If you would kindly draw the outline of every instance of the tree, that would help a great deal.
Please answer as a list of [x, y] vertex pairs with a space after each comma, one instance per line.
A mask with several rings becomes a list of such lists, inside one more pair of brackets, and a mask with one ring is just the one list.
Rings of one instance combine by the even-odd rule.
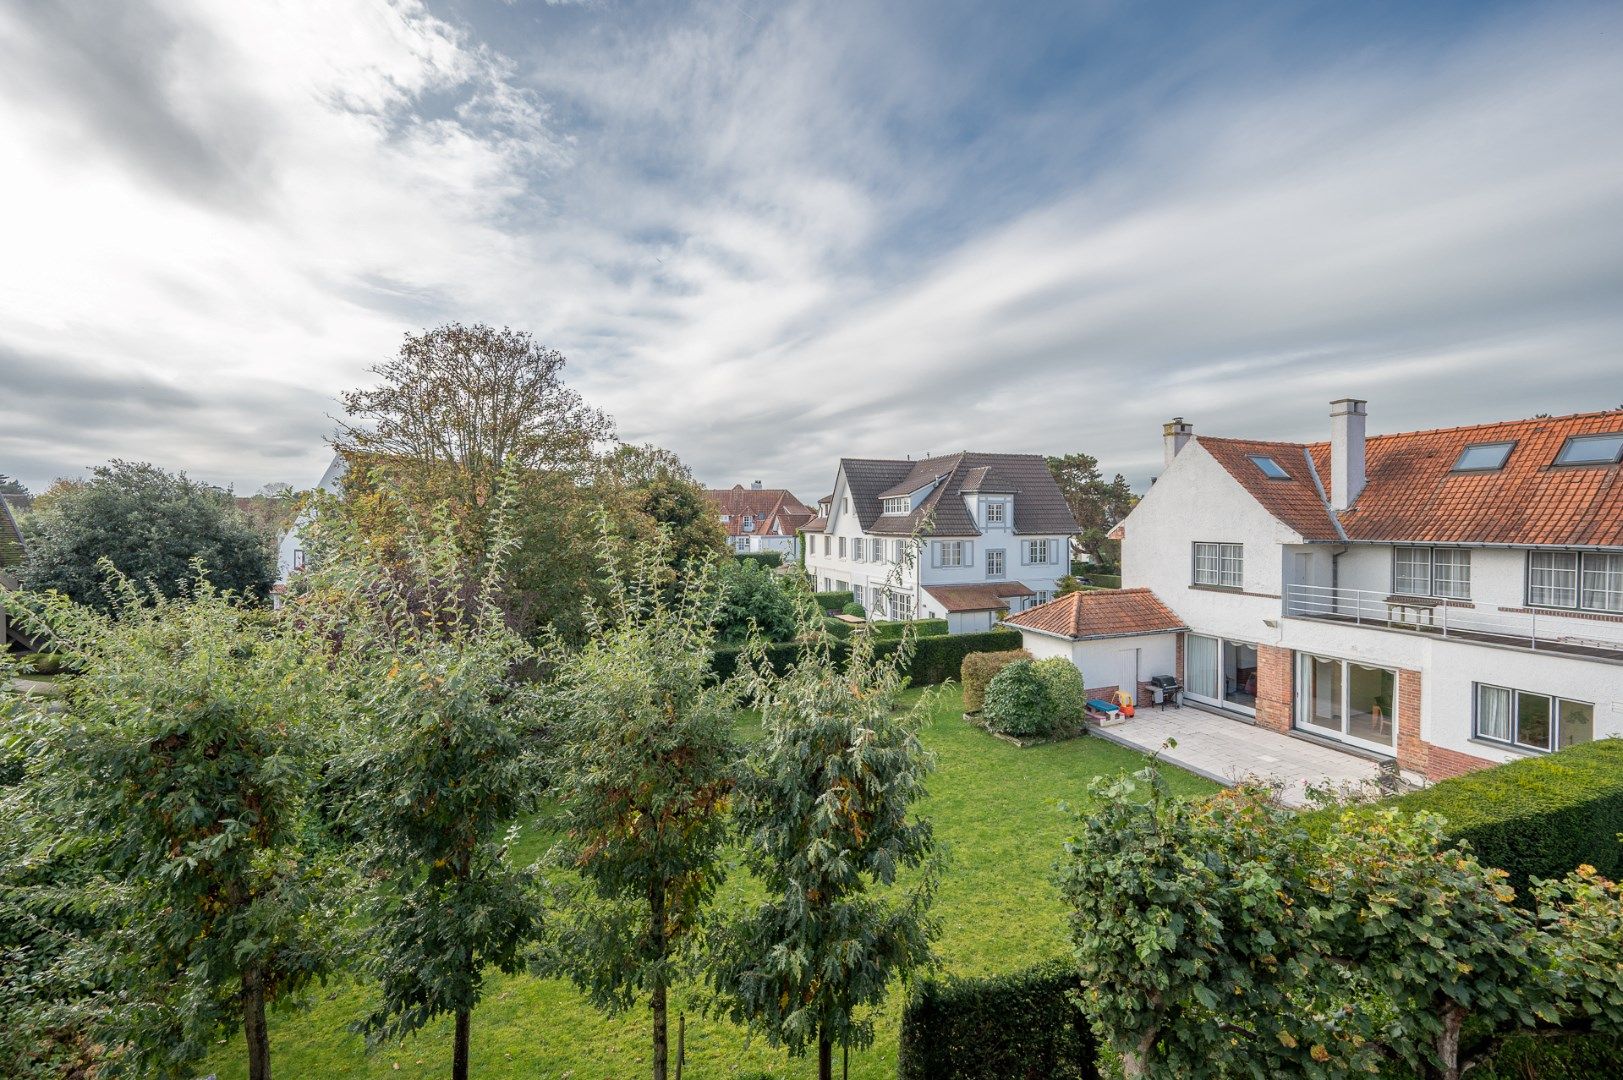
[[720, 562], [719, 584], [721, 595], [716, 627], [717, 643], [726, 647], [744, 644], [754, 631], [771, 641], [791, 640], [797, 631], [795, 606], [783, 578], [752, 560], [725, 559]]
[[29, 489], [20, 481], [4, 473], [0, 473], [0, 495], [29, 495]]
[[1119, 564], [1119, 544], [1109, 539], [1108, 534], [1130, 511], [1137, 501], [1124, 477], [1119, 473], [1109, 482], [1104, 481], [1095, 458], [1085, 453], [1077, 452], [1058, 457], [1046, 458], [1048, 466], [1082, 532], [1078, 538], [1080, 544], [1094, 559], [1113, 566]]
[[116, 607], [108, 594], [102, 560], [120, 574], [165, 597], [176, 597], [195, 574], [194, 563], [201, 564], [215, 588], [253, 599], [265, 598], [275, 577], [274, 549], [238, 511], [230, 494], [148, 464], [117, 461], [95, 468], [89, 481], [59, 483], [37, 501], [29, 520], [28, 557], [21, 574], [24, 587], [34, 590], [55, 589], [79, 603], [107, 611]]
[[646, 542], [663, 533], [670, 548], [668, 561], [672, 577], [687, 575], [728, 551], [725, 532], [713, 507], [687, 467], [670, 451], [649, 445], [618, 444], [603, 460], [598, 473], [604, 504], [616, 517], [624, 536]]
[[928, 912], [939, 873], [931, 824], [912, 815], [932, 762], [918, 741], [919, 709], [899, 713], [896, 705], [915, 638], [907, 631], [896, 654], [885, 662], [874, 659], [871, 635], [857, 635], [845, 669], [834, 658], [811, 596], [804, 596], [798, 612], [807, 646], [798, 662], [782, 675], [771, 671], [757, 649], [749, 688], [763, 719], [764, 736], [747, 755], [735, 799], [735, 819], [747, 866], [766, 892], [765, 899], [717, 932], [711, 979], [729, 1014], [797, 1055], [816, 1047], [820, 1080], [832, 1080], [832, 1047], [866, 1046], [873, 1038], [870, 1009], [882, 1000], [894, 977], [905, 978], [931, 962], [931, 944], [938, 926]]
[[506, 846], [515, 817], [531, 808], [537, 784], [523, 735], [533, 722], [533, 698], [523, 670], [533, 657], [531, 648], [507, 627], [495, 597], [503, 558], [512, 543], [505, 539], [502, 507], [484, 578], [469, 581], [448, 520], [436, 534], [407, 533], [399, 560], [381, 562], [358, 534], [328, 536], [309, 589], [291, 600], [288, 610], [340, 645], [332, 661], [347, 689], [346, 739], [333, 765], [334, 814], [357, 846], [358, 863], [369, 886], [362, 904], [361, 973], [375, 981], [382, 999], [359, 1027], [371, 1042], [401, 1038], [447, 1012], [454, 1017], [453, 1079], [467, 1080], [471, 1013], [482, 997], [486, 968], [512, 973], [522, 968], [522, 950], [537, 931], [539, 911], [535, 875], [510, 863]]
[[689, 942], [726, 867], [718, 852], [726, 838], [724, 816], [736, 755], [732, 727], [739, 705], [732, 687], [712, 685], [708, 662], [715, 643], [716, 594], [706, 573], [682, 583], [674, 606], [665, 600], [668, 545], [636, 545], [627, 571], [614, 551], [604, 553], [611, 586], [610, 604], [589, 614], [590, 639], [578, 654], [560, 654], [548, 710], [561, 729], [561, 764], [554, 788], [564, 834], [552, 858], [579, 876], [574, 886], [563, 888], [559, 916], [542, 966], [565, 971], [599, 1008], [620, 1012], [646, 994], [652, 1015], [652, 1077], [665, 1080], [668, 1060], [667, 1018], [669, 989], [687, 967]]
[[65, 842], [89, 842], [83, 857], [109, 880], [116, 916], [101, 936], [119, 998], [128, 1004], [101, 1017], [103, 1038], [148, 1070], [166, 1075], [186, 1070], [222, 1031], [244, 1028], [250, 1080], [271, 1076], [266, 1005], [296, 994], [329, 967], [326, 933], [337, 920], [324, 910], [320, 852], [310, 845], [310, 805], [322, 672], [305, 637], [284, 621], [250, 609], [197, 573], [180, 598], [145, 595], [111, 568], [113, 611], [102, 613], [58, 597], [44, 604], [44, 630], [78, 673], [66, 689], [64, 711], [34, 714], [37, 796]]

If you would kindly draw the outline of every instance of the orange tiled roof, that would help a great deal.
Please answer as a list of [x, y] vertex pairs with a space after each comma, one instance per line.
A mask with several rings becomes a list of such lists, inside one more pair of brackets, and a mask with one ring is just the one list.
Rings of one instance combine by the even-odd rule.
[[[706, 490], [706, 496], [719, 513], [727, 518], [722, 524], [727, 534], [732, 537], [743, 535], [778, 535], [773, 532], [774, 523], [781, 526], [781, 535], [792, 537], [799, 528], [814, 517], [814, 512], [786, 489], [747, 489], [740, 484], [732, 488]], [[752, 519], [752, 528], [744, 529], [745, 518]]]
[[1067, 594], [1047, 603], [1005, 618], [1004, 622], [1009, 625], [1058, 635], [1076, 640], [1188, 630], [1184, 621], [1175, 614], [1148, 588], [1083, 591]]
[[[1304, 454], [1305, 444], [1222, 438], [1197, 437], [1197, 441], [1272, 515], [1308, 540], [1334, 540], [1339, 538], [1328, 504], [1315, 481], [1315, 475]], [[1289, 475], [1289, 479], [1270, 479], [1250, 459], [1252, 455], [1271, 457]], [[1325, 470], [1319, 477], [1328, 477]]]
[[1032, 589], [1017, 581], [977, 584], [924, 586], [924, 590], [950, 613], [970, 612], [1003, 609], [1008, 608], [1008, 598], [1036, 595]]

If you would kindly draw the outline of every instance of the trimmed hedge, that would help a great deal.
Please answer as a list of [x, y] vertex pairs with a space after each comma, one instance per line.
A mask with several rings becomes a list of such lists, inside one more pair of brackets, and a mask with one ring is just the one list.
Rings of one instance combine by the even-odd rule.
[[841, 612], [846, 605], [854, 602], [854, 593], [850, 591], [833, 591], [829, 592], [816, 592], [812, 595], [825, 614], [836, 614]]
[[1068, 961], [1056, 960], [1007, 975], [993, 977], [919, 981], [904, 1008], [900, 1035], [897, 1080], [1098, 1080], [1097, 1047], [1084, 1015], [1068, 996], [1080, 988], [1075, 968]]
[[850, 638], [854, 632], [851, 624], [839, 619], [831, 617], [824, 617], [823, 622], [824, 629], [836, 638], [843, 641]]
[[964, 710], [965, 714], [975, 714], [983, 711], [986, 689], [992, 680], [1003, 667], [1022, 660], [1033, 660], [1032, 654], [1017, 646], [1014, 650], [997, 650], [967, 655], [960, 663], [960, 680], [963, 688]]
[[742, 562], [754, 562], [768, 569], [776, 568], [782, 565], [782, 552], [768, 550], [768, 551], [735, 553], [735, 558]]
[[1607, 738], [1547, 755], [1517, 761], [1457, 777], [1395, 799], [1396, 804], [1408, 813], [1431, 812], [1445, 817], [1449, 836], [1468, 841], [1480, 861], [1508, 871], [1511, 885], [1525, 895], [1530, 877], [1557, 878], [1586, 862], [1614, 881], [1623, 875], [1623, 845], [1617, 837], [1623, 830], [1623, 739]]
[[[957, 676], [965, 655], [972, 652], [998, 652], [1020, 649], [1021, 637], [1017, 630], [997, 630], [974, 634], [921, 638], [917, 640], [908, 673], [912, 684], [918, 686], [945, 682]], [[712, 653], [711, 668], [718, 678], [727, 679], [735, 673], [742, 647], [721, 647]], [[798, 658], [800, 647], [796, 642], [768, 644], [767, 656], [775, 668], [781, 669]], [[879, 657], [889, 656], [901, 646], [899, 639], [874, 642], [874, 654]], [[847, 642], [837, 639], [834, 644], [836, 656], [842, 658], [850, 653]]]
[[947, 635], [949, 631], [947, 619], [918, 619], [916, 620], [895, 620], [878, 622], [871, 624], [870, 631], [876, 640], [893, 640], [901, 637], [906, 627], [913, 627], [917, 636], [921, 638]]
[[1121, 577], [1117, 575], [1112, 575], [1091, 573], [1080, 576], [1087, 578], [1084, 588], [1088, 587], [1108, 589], [1118, 589], [1122, 587]]
[[863, 605], [854, 601], [843, 606], [841, 613], [847, 616], [859, 618], [866, 618], [867, 612]]

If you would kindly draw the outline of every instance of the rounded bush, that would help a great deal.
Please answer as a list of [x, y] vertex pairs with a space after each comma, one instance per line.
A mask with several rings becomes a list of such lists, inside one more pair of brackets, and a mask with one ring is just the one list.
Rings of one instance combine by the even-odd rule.
[[844, 605], [841, 612], [845, 615], [855, 617], [866, 617], [866, 611], [864, 606], [853, 601]]
[[1035, 661], [1034, 669], [1044, 684], [1054, 708], [1055, 723], [1065, 725], [1080, 725], [1085, 721], [1087, 696], [1081, 671], [1069, 660], [1062, 657], [1054, 657]]
[[986, 690], [983, 713], [988, 730], [1017, 737], [1038, 737], [1052, 734], [1056, 723], [1056, 709], [1045, 682], [1031, 660], [1020, 660], [1006, 666], [993, 677]]

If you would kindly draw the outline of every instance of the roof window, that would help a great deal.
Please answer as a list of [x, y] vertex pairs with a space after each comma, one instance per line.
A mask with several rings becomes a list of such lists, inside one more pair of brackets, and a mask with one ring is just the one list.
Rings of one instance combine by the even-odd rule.
[[1281, 467], [1273, 457], [1262, 455], [1248, 455], [1249, 459], [1253, 462], [1264, 475], [1271, 479], [1290, 479], [1290, 475]]
[[1605, 465], [1616, 464], [1623, 456], [1623, 431], [1599, 434], [1574, 436], [1568, 438], [1557, 455], [1554, 464], [1559, 465]]
[[1481, 472], [1496, 471], [1502, 468], [1515, 445], [1514, 441], [1470, 444], [1465, 447], [1452, 467], [1452, 472]]

